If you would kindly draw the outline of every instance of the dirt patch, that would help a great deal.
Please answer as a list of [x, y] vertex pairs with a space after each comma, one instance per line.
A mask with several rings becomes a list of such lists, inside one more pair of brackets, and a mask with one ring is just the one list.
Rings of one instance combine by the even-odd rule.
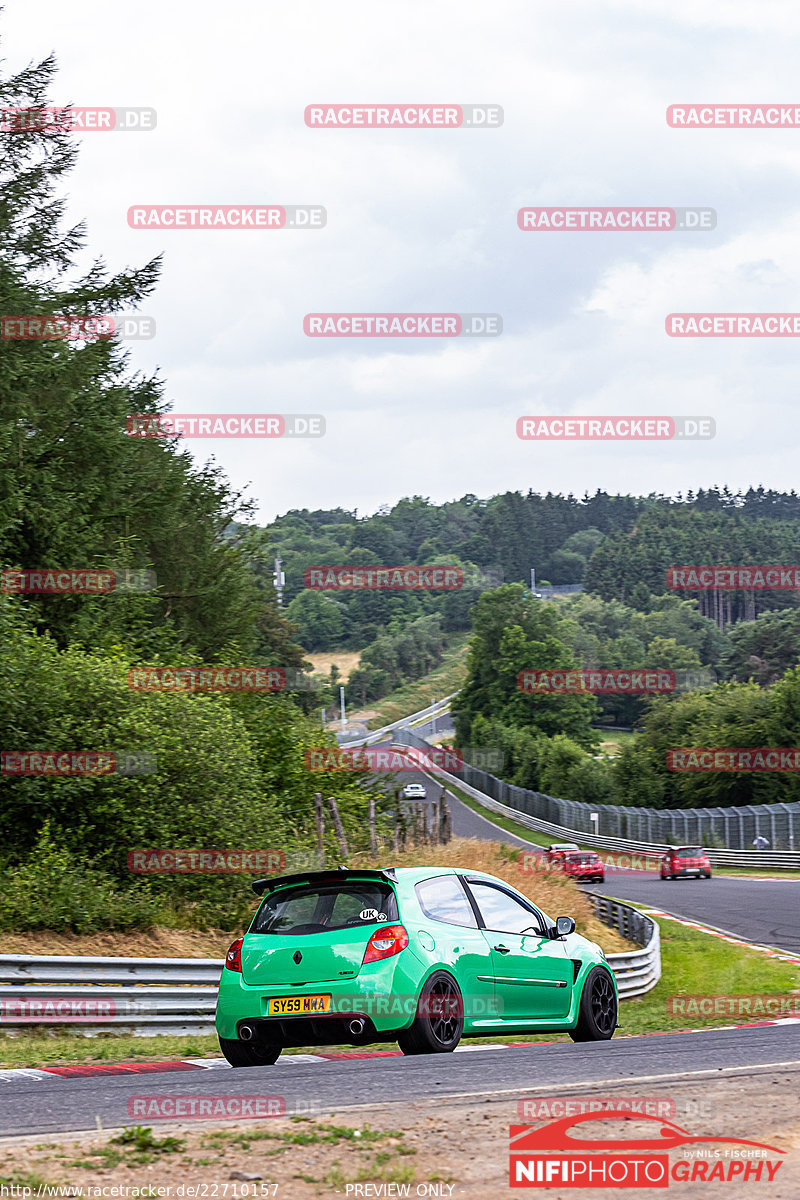
[[621, 749], [620, 744], [615, 741], [601, 741], [599, 745], [600, 750], [608, 757], [620, 755]]
[[0, 954], [113, 956], [191, 958], [223, 958], [231, 941], [239, 934], [218, 930], [200, 931], [154, 926], [150, 930], [123, 932], [100, 932], [83, 935], [45, 931], [34, 931], [16, 934], [0, 931]]
[[306, 654], [305, 658], [313, 664], [313, 674], [324, 674], [328, 677], [332, 664], [338, 668], [342, 682], [346, 682], [350, 673], [358, 664], [361, 655], [361, 651], [338, 652]]
[[[492, 1200], [509, 1193], [509, 1125], [522, 1123], [547, 1124], [547, 1116], [520, 1115], [521, 1092], [499, 1096], [486, 1095], [334, 1110], [305, 1118], [270, 1117], [248, 1125], [228, 1120], [214, 1129], [190, 1124], [158, 1123], [125, 1144], [114, 1143], [109, 1134], [44, 1142], [41, 1138], [14, 1142], [0, 1142], [0, 1183], [70, 1184], [79, 1194], [91, 1188], [165, 1188], [165, 1200], [191, 1195], [188, 1185], [201, 1186], [194, 1196], [277, 1196], [279, 1200], [309, 1200], [332, 1196], [418, 1196]], [[693, 1136], [742, 1139], [764, 1143], [786, 1153], [767, 1152], [766, 1161], [781, 1163], [771, 1183], [733, 1180], [724, 1184], [724, 1195], [736, 1199], [757, 1193], [773, 1200], [795, 1200], [800, 1192], [800, 1120], [797, 1109], [799, 1071], [729, 1074], [712, 1080], [604, 1085], [602, 1089], [546, 1089], [549, 1096], [580, 1098], [651, 1097], [672, 1108], [669, 1119]], [[669, 1151], [670, 1168], [683, 1158], [709, 1172], [717, 1160], [730, 1167], [735, 1149], [710, 1141]], [[585, 1126], [579, 1135], [607, 1139], [652, 1137], [656, 1122], [634, 1119]], [[698, 1196], [699, 1184], [672, 1179], [668, 1187], [681, 1198]], [[595, 1200], [619, 1200], [619, 1189], [591, 1188]], [[546, 1194], [553, 1200], [568, 1200], [576, 1190], [549, 1187]], [[654, 1193], [634, 1186], [623, 1193], [634, 1200]], [[265, 1092], [277, 1086], [271, 1074]], [[159, 1146], [164, 1137], [179, 1140]]]

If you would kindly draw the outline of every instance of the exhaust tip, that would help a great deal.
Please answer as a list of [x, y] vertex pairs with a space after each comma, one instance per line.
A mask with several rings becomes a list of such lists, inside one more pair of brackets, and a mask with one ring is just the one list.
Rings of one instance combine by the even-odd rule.
[[246, 1024], [242, 1024], [239, 1029], [239, 1038], [243, 1041], [248, 1042], [254, 1039], [255, 1035], [255, 1031], [252, 1025]]
[[349, 1022], [348, 1028], [351, 1035], [355, 1037], [359, 1036], [363, 1033], [365, 1026], [365, 1021], [361, 1018], [355, 1018]]

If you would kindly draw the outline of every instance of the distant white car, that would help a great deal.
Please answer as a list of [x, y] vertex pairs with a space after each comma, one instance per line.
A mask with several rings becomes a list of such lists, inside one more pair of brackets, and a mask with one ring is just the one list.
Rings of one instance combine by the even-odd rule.
[[420, 783], [411, 783], [404, 788], [402, 794], [404, 799], [426, 799], [426, 787]]

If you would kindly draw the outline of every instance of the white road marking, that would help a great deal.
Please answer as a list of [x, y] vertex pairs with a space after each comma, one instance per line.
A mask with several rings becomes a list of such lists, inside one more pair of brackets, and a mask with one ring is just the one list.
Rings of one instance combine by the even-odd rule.
[[[691, 1072], [679, 1072], [661, 1075], [645, 1076], [636, 1075], [604, 1080], [592, 1079], [558, 1084], [560, 1095], [567, 1094], [571, 1089], [609, 1087], [617, 1085], [626, 1086], [633, 1084], [681, 1080], [696, 1076], [713, 1075], [719, 1077], [726, 1074], [748, 1073], [784, 1067], [800, 1067], [800, 1060], [791, 1060], [784, 1062], [767, 1063], [750, 1066], [731, 1066]], [[453, 1093], [443, 1093], [443, 1097], [432, 1099], [428, 1103], [441, 1104], [443, 1098], [449, 1102], [458, 1099], [512, 1095], [520, 1096], [540, 1092], [551, 1094], [554, 1085], [551, 1083], [534, 1087], [522, 1086], [511, 1088]], [[332, 1104], [328, 1106], [338, 1112], [369, 1108], [380, 1107], [380, 1102], [372, 1101], [368, 1103], [344, 1106]], [[415, 1104], [426, 1103], [421, 1100], [414, 1100]]]
[[0, 1070], [0, 1081], [11, 1082], [24, 1078], [38, 1081], [55, 1079], [57, 1077], [43, 1070], [28, 1068], [18, 1068], [16, 1069], [6, 1069]]

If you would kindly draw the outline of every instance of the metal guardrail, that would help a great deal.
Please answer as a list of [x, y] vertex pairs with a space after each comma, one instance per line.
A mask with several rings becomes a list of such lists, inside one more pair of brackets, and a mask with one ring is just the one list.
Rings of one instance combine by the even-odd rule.
[[347, 747], [353, 746], [368, 745], [381, 740], [394, 731], [402, 729], [408, 729], [410, 725], [430, 716], [439, 715], [446, 711], [451, 701], [458, 693], [454, 693], [420, 711], [411, 714], [381, 728], [370, 732], [366, 736], [347, 741]]
[[74, 983], [135, 986], [140, 985], [191, 985], [197, 990], [218, 984], [224, 959], [180, 959], [164, 958], [57, 956], [46, 955], [32, 956], [10, 954], [0, 956], [0, 984], [70, 984]]
[[[127, 1033], [137, 1036], [210, 1034], [214, 1032], [217, 986], [225, 960], [105, 957], [1, 955], [0, 960], [0, 1025], [5, 1029], [18, 1030], [40, 1024], [90, 1036], [103, 1033]], [[616, 977], [621, 999], [640, 995], [654, 987], [661, 974], [658, 924], [630, 907], [594, 893], [588, 893], [600, 919], [643, 947], [640, 951], [607, 956]]]
[[99, 1033], [128, 1033], [136, 1036], [209, 1034], [214, 1030], [217, 988], [224, 960], [111, 957], [1, 955], [0, 960], [0, 1027], [19, 1029], [38, 1024], [55, 1025], [89, 1036]]
[[661, 976], [660, 930], [656, 921], [630, 906], [598, 893], [585, 892], [593, 906], [596, 916], [605, 924], [615, 929], [624, 937], [641, 945], [641, 950], [607, 955], [607, 960], [616, 977], [620, 999], [630, 999], [644, 994], [656, 986]]
[[[449, 774], [437, 768], [435, 778], [457, 787], [491, 811], [497, 812], [534, 831], [549, 834], [560, 840], [571, 840], [583, 845], [635, 854], [644, 857], [662, 855], [677, 843], [640, 841], [612, 836], [602, 836], [533, 816], [523, 809], [505, 804], [456, 775]], [[745, 868], [800, 869], [800, 851], [738, 850], [706, 847], [706, 853], [712, 865], [736, 866]], [[398, 730], [393, 744], [396, 748], [435, 749], [432, 745], [407, 730]], [[682, 845], [703, 844], [702, 839], [687, 838]], [[525, 791], [504, 784], [512, 793]], [[472, 771], [477, 775], [495, 779], [482, 771]], [[559, 801], [560, 805], [573, 802]]]

